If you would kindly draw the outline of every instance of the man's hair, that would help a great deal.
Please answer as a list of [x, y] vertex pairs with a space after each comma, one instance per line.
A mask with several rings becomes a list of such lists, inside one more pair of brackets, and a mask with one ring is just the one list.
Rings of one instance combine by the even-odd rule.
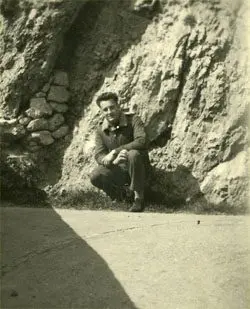
[[110, 92], [107, 92], [103, 93], [97, 98], [96, 102], [99, 107], [100, 107], [100, 102], [102, 101], [113, 100], [117, 105], [118, 103], [118, 97], [116, 93]]

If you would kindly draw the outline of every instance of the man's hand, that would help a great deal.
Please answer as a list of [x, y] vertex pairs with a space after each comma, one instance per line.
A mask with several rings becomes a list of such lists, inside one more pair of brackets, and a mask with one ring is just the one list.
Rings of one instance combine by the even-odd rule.
[[113, 150], [102, 159], [102, 163], [104, 166], [108, 166], [109, 165], [113, 162], [116, 157], [116, 152], [117, 151]]
[[118, 165], [119, 163], [123, 163], [127, 161], [127, 152], [128, 154], [127, 150], [124, 149], [123, 151], [122, 149], [116, 158], [113, 162], [114, 165]]

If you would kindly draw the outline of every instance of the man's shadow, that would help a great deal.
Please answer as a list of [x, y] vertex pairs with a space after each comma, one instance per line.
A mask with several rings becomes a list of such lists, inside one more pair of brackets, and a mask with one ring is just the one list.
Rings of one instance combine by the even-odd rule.
[[1, 264], [2, 268], [1, 291], [1, 308], [78, 308], [99, 309], [136, 308], [120, 283], [116, 278], [104, 259], [69, 227], [52, 208], [48, 209], [14, 208], [7, 207], [2, 209], [2, 237], [2, 256]]
[[[11, 187], [9, 182], [7, 187], [1, 189], [9, 190], [4, 197], [8, 194], [11, 201], [11, 189], [14, 201], [19, 198], [23, 207], [17, 207], [15, 203], [1, 201], [1, 219], [1, 308], [54, 308], [123, 309], [135, 309], [136, 307], [130, 299], [121, 284], [115, 277], [105, 260], [65, 223], [54, 209], [45, 200], [44, 192], [24, 185], [18, 188], [18, 184], [22, 179], [13, 172], [10, 176], [17, 177], [12, 179], [16, 185]], [[44, 208], [36, 208], [40, 203]], [[25, 196], [21, 201], [21, 195]]]

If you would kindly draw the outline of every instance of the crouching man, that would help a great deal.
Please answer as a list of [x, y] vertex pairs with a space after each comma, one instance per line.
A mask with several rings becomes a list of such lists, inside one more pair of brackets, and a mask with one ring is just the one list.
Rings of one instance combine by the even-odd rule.
[[133, 197], [133, 204], [129, 210], [133, 212], [139, 212], [144, 210], [144, 195], [145, 187], [148, 177], [150, 166], [147, 148], [147, 141], [144, 126], [140, 118], [135, 115], [127, 115], [122, 111], [118, 102], [118, 96], [114, 93], [108, 92], [101, 95], [97, 98], [97, 103], [104, 117], [102, 125], [97, 129], [96, 133], [95, 158], [98, 164], [90, 176], [91, 183], [98, 188], [102, 190], [113, 200], [119, 200], [122, 191], [125, 185], [129, 185], [129, 189]]

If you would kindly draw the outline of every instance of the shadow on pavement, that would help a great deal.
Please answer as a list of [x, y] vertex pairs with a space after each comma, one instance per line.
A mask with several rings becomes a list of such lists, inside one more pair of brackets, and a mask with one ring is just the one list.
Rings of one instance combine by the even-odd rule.
[[163, 204], [167, 207], [170, 205], [176, 209], [184, 208], [183, 207], [192, 209], [191, 205], [198, 201], [203, 205], [207, 205], [207, 202], [201, 191], [200, 186], [198, 180], [194, 177], [189, 169], [182, 165], [178, 165], [175, 170], [171, 171], [167, 171], [163, 169], [157, 168], [152, 168], [151, 187], [151, 191], [148, 191], [148, 199], [151, 203], [158, 204]]
[[106, 309], [132, 309], [136, 308], [102, 257], [94, 250], [67, 225], [53, 209], [43, 209], [4, 207], [1, 211], [2, 253], [1, 308], [71, 308]]

